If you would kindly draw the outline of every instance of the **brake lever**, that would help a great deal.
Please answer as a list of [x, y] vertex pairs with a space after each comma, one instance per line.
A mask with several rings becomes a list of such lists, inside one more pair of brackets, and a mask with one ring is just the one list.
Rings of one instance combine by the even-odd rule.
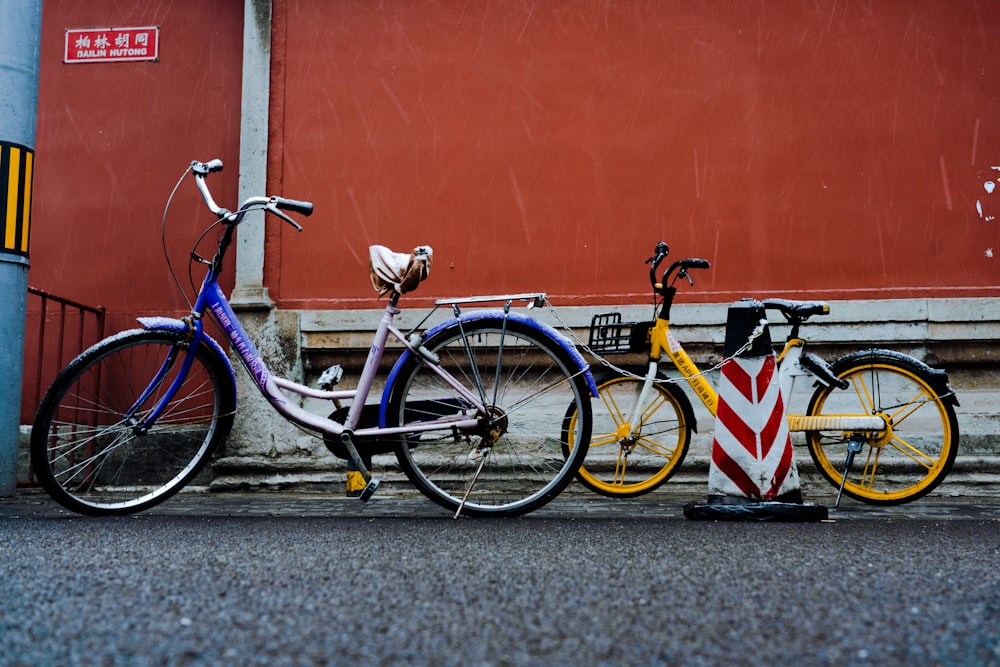
[[277, 216], [294, 227], [297, 231], [301, 232], [303, 229], [298, 223], [278, 209], [274, 204], [266, 204], [265, 210]]

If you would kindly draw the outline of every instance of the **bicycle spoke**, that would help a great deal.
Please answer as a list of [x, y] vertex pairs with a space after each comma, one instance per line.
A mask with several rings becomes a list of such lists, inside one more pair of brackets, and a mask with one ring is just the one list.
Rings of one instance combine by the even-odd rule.
[[596, 447], [601, 447], [609, 445], [618, 445], [619, 441], [616, 434], [612, 433], [601, 436], [594, 436], [591, 441], [590, 447], [592, 449]]
[[647, 437], [641, 437], [637, 442], [637, 446], [650, 453], [668, 459], [672, 457], [676, 452], [676, 448], [672, 449]]
[[909, 444], [906, 440], [894, 434], [890, 444], [898, 451], [909, 458], [911, 460], [929, 470], [934, 467], [934, 458], [930, 455]]
[[615, 426], [619, 427], [624, 423], [626, 419], [625, 415], [619, 406], [616, 397], [610, 392], [600, 393], [600, 397], [607, 410], [608, 414], [614, 422]]
[[628, 466], [628, 457], [623, 449], [619, 449], [612, 483], [619, 486], [625, 483], [626, 470]]

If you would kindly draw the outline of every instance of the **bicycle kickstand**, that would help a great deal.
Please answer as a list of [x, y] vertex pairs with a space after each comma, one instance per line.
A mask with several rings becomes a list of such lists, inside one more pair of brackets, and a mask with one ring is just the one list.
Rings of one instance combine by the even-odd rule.
[[459, 505], [453, 518], [458, 519], [481, 473], [487, 458], [490, 452], [490, 448], [477, 452], [479, 455], [479, 464], [475, 473], [472, 478], [466, 491]]
[[847, 477], [856, 454], [861, 452], [866, 438], [861, 434], [852, 434], [849, 441], [844, 471], [834, 507], [839, 507], [844, 487], [846, 483]]
[[340, 437], [351, 459], [355, 464], [366, 482], [366, 485], [359, 495], [359, 499], [364, 502], [368, 501], [376, 491], [380, 483], [379, 479], [373, 477], [371, 471], [367, 468], [354, 443], [350, 432], [346, 431]]

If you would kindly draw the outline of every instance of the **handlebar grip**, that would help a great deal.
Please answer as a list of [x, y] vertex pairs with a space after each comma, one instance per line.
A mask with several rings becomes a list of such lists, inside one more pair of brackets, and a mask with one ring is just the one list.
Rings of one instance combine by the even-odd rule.
[[708, 260], [697, 258], [692, 258], [688, 259], [682, 260], [682, 266], [685, 268], [689, 268], [706, 269], [710, 268], [710, 264]]
[[273, 197], [274, 204], [278, 209], [291, 211], [303, 215], [307, 217], [311, 215], [314, 207], [312, 202], [289, 199], [281, 197]]

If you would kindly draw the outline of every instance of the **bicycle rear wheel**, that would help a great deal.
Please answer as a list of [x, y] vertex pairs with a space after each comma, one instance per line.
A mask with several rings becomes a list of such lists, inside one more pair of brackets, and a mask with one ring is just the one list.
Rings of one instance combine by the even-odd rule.
[[[555, 342], [527, 324], [500, 318], [469, 321], [447, 327], [425, 340], [424, 347], [440, 359], [440, 366], [486, 405], [489, 415], [480, 415], [480, 424], [475, 433], [439, 432], [404, 435], [396, 455], [409, 480], [427, 497], [450, 510], [473, 516], [513, 516], [536, 510], [560, 493], [571, 481], [586, 454], [591, 424], [591, 411], [587, 383], [575, 360]], [[400, 370], [390, 392], [388, 426], [458, 414], [476, 416], [474, 407], [418, 356], [414, 355]], [[569, 435], [563, 430], [562, 417], [569, 402], [580, 416]], [[563, 446], [569, 439], [578, 444], [569, 456], [563, 456]]]
[[874, 352], [851, 355], [833, 363], [831, 367], [836, 376], [849, 382], [847, 390], [821, 386], [814, 392], [808, 407], [809, 416], [865, 414], [885, 416], [890, 426], [885, 432], [852, 433], [819, 431], [806, 433], [811, 456], [824, 477], [839, 488], [844, 478], [848, 444], [854, 436], [863, 447], [855, 457], [843, 488], [845, 494], [867, 503], [891, 505], [911, 501], [926, 495], [942, 482], [954, 464], [959, 438], [957, 418], [950, 398], [943, 398], [933, 379], [920, 364], [901, 355]]
[[[592, 491], [610, 497], [634, 497], [650, 492], [664, 483], [678, 470], [688, 450], [693, 425], [688, 423], [685, 397], [673, 384], [661, 383], [652, 385], [638, 412], [638, 423], [630, 425], [630, 416], [644, 384], [643, 380], [614, 373], [597, 378], [599, 397], [593, 409], [593, 425], [588, 454], [578, 473], [578, 479]], [[570, 424], [577, 416], [570, 411], [566, 414]], [[574, 433], [576, 429], [569, 428], [568, 433]]]
[[[228, 366], [206, 345], [198, 349], [186, 378], [158, 420], [146, 431], [138, 428], [176, 378], [188, 348], [183, 335], [176, 332], [135, 330], [107, 339], [82, 354], [57, 376], [41, 403], [31, 432], [31, 461], [38, 480], [53, 499], [72, 511], [89, 515], [123, 515], [147, 509], [170, 497], [195, 477], [230, 430], [235, 409], [235, 393]], [[162, 368], [168, 370], [140, 405], [135, 405]]]

